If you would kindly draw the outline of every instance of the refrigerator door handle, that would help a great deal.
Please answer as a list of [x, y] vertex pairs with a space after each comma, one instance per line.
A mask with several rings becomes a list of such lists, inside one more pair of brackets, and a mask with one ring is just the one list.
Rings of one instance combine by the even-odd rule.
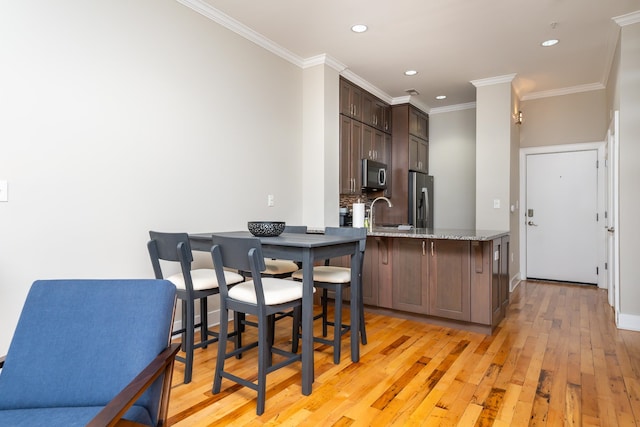
[[422, 191], [422, 195], [424, 202], [424, 209], [425, 213], [424, 217], [425, 223], [425, 228], [428, 227], [428, 220], [430, 217], [430, 210], [429, 199], [428, 188], [423, 186]]

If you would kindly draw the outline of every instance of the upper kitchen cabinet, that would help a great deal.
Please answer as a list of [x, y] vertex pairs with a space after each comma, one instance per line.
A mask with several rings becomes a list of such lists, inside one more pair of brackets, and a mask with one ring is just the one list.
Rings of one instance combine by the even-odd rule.
[[409, 170], [417, 171], [421, 172], [428, 173], [428, 166], [429, 146], [427, 141], [411, 134], [409, 137]]
[[429, 122], [428, 115], [417, 109], [414, 107], [409, 109], [409, 133], [427, 141], [429, 140], [428, 124]]
[[340, 114], [340, 168], [339, 172], [340, 176], [340, 193], [345, 194], [361, 194], [361, 152], [363, 123]]
[[362, 148], [361, 153], [363, 158], [387, 164], [387, 153], [386, 146], [387, 140], [384, 133], [370, 126], [364, 125], [363, 126]]
[[389, 105], [370, 94], [364, 91], [362, 98], [362, 119], [364, 123], [384, 132], [391, 132], [391, 114]]
[[[387, 164], [390, 172], [393, 155], [392, 150], [391, 124], [392, 120], [390, 106], [363, 89], [340, 77], [340, 194], [361, 194], [361, 159], [367, 159]], [[390, 197], [392, 193], [390, 185], [391, 177], [387, 176], [388, 189], [383, 192], [385, 196]]]
[[357, 86], [343, 79], [340, 79], [340, 113], [346, 116], [362, 121], [363, 117], [363, 111], [362, 107], [363, 103], [363, 90]]
[[393, 207], [383, 211], [379, 221], [383, 222], [404, 224], [408, 222], [408, 178], [410, 170], [428, 173], [429, 146], [428, 141], [428, 116], [417, 108], [409, 104], [400, 104], [391, 106], [393, 128], [392, 129], [391, 157], [393, 160], [391, 169], [391, 191], [393, 195]]

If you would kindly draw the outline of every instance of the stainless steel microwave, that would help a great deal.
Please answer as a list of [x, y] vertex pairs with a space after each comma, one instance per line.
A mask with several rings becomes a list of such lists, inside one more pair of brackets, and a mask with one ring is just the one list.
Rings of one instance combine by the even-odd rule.
[[385, 190], [387, 187], [387, 165], [383, 163], [378, 162], [367, 159], [362, 159], [362, 174], [361, 179], [362, 185], [362, 189], [367, 190]]

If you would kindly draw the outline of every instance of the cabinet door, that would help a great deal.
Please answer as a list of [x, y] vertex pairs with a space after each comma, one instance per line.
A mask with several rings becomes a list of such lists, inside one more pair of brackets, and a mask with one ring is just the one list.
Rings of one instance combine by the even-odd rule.
[[426, 240], [407, 238], [394, 239], [393, 254], [393, 271], [392, 308], [404, 311], [417, 313], [428, 314], [429, 308], [429, 292], [428, 288], [429, 264], [427, 255]]
[[365, 124], [376, 127], [376, 121], [377, 117], [376, 112], [376, 99], [372, 96], [365, 92], [362, 96], [362, 120]]
[[429, 257], [430, 261], [429, 270], [429, 314], [436, 316], [452, 319], [470, 321], [470, 241], [448, 240], [429, 240]]
[[361, 151], [362, 157], [371, 160], [376, 160], [375, 156], [374, 139], [375, 129], [372, 127], [367, 125], [363, 125], [362, 130], [362, 142]]
[[409, 169], [426, 173], [428, 173], [428, 142], [417, 137], [413, 135], [409, 135]]
[[340, 169], [339, 173], [340, 179], [340, 192], [343, 194], [360, 194], [361, 189], [360, 180], [360, 149], [362, 137], [362, 124], [345, 116], [341, 115], [340, 130]]
[[409, 169], [412, 170], [428, 173], [428, 143], [425, 141], [413, 135], [409, 135]]
[[345, 80], [341, 80], [340, 91], [340, 112], [345, 115], [354, 118], [358, 120], [362, 120], [362, 90], [356, 86]]
[[418, 137], [423, 139], [428, 140], [428, 116], [412, 107], [410, 110], [409, 123], [409, 132], [414, 135]]
[[378, 101], [378, 112], [377, 127], [383, 131], [387, 133], [391, 133], [391, 110], [389, 106], [385, 103]]
[[509, 235], [493, 240], [491, 288], [491, 306], [492, 314], [491, 323], [493, 327], [497, 326], [506, 315], [507, 310], [509, 303], [509, 268], [508, 264], [509, 256]]
[[386, 145], [385, 134], [379, 130], [367, 125], [362, 125], [362, 147], [361, 149], [362, 157], [382, 163], [389, 164], [386, 157]]
[[494, 239], [492, 247], [491, 260], [491, 309], [492, 313], [491, 320], [492, 326], [496, 326], [501, 321], [504, 316], [502, 311], [501, 292], [500, 268], [501, 258], [501, 239]]
[[509, 304], [510, 298], [509, 281], [510, 283], [509, 265], [510, 239], [508, 235], [501, 238], [500, 257], [500, 302], [503, 308], [503, 315], [506, 316], [506, 311]]
[[389, 198], [392, 197], [393, 177], [393, 169], [392, 146], [392, 138], [390, 134], [383, 133], [384, 143], [384, 163], [386, 163], [388, 167], [387, 174], [387, 188], [384, 192], [384, 195]]
[[428, 142], [420, 139], [417, 148], [418, 150], [417, 155], [420, 167], [420, 168], [424, 173], [428, 173], [428, 155], [429, 151], [428, 146]]

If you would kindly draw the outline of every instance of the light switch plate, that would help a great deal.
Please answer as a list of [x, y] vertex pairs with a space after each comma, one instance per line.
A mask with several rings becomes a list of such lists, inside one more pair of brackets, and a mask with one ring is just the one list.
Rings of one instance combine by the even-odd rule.
[[5, 180], [0, 180], [0, 202], [7, 202], [8, 200], [8, 182]]
[[500, 207], [500, 199], [494, 199], [493, 201], [493, 205], [494, 209], [499, 209]]

